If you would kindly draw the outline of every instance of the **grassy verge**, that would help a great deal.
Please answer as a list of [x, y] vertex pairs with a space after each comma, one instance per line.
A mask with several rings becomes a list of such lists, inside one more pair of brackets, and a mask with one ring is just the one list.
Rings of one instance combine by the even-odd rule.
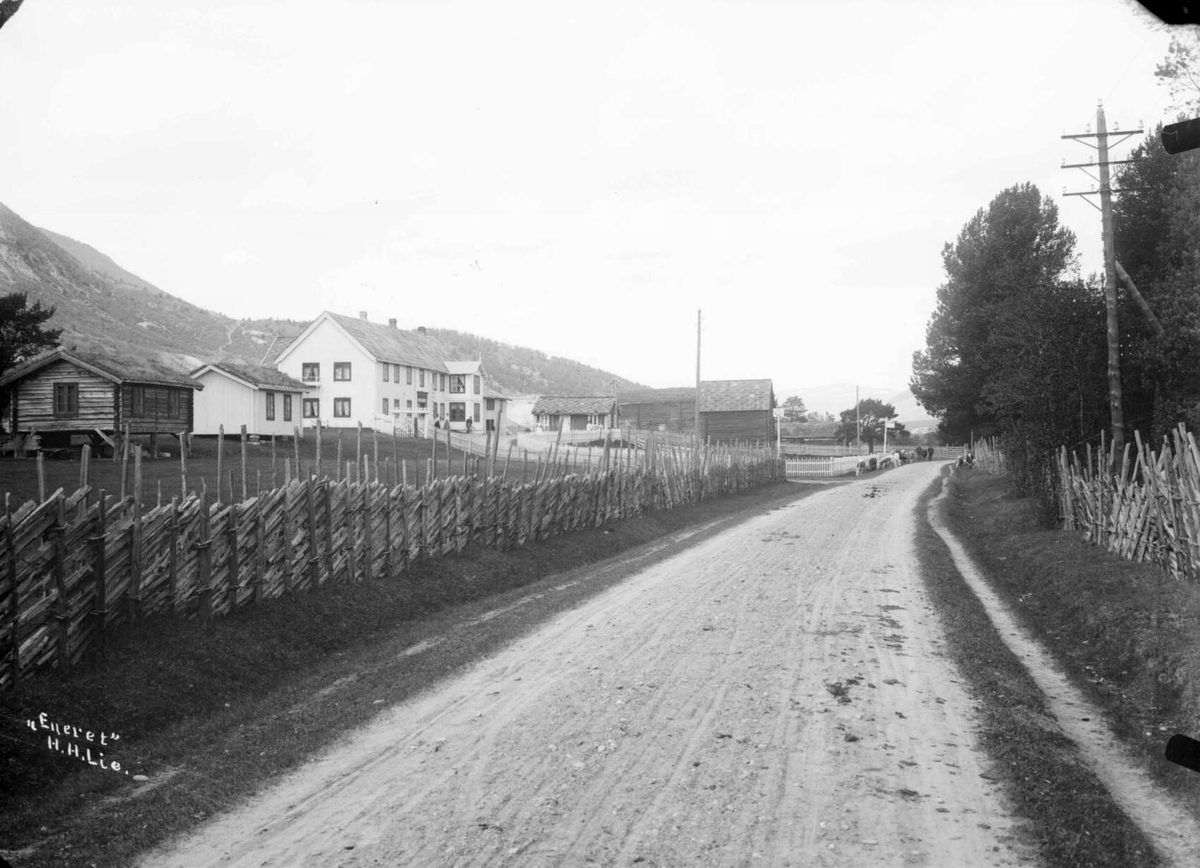
[[[560, 537], [505, 554], [485, 549], [468, 549], [463, 556], [425, 561], [394, 579], [337, 587], [281, 600], [210, 623], [147, 620], [109, 651], [109, 665], [59, 677], [50, 672], [25, 683], [20, 694], [0, 696], [0, 850], [15, 866], [125, 865], [134, 855], [238, 802], [383, 709], [427, 688], [559, 612], [576, 605], [648, 564], [741, 520], [821, 488], [782, 483], [740, 495], [615, 523], [605, 528]], [[32, 733], [24, 722], [43, 713], [51, 720], [120, 735], [119, 748], [105, 753], [123, 764], [122, 773], [99, 769], [46, 748], [46, 733]], [[437, 653], [404, 654], [421, 642], [438, 640]], [[670, 543], [671, 533], [703, 528], [686, 542]], [[138, 786], [125, 772], [147, 774], [150, 781]], [[479, 622], [479, 614], [523, 603]], [[571, 577], [587, 579], [564, 589]]]
[[[1196, 617], [1200, 610], [1196, 589], [1175, 584], [1162, 572], [1116, 558], [1070, 534], [1038, 528], [1029, 503], [1015, 498], [1005, 480], [975, 471], [952, 478], [947, 522], [981, 564], [989, 581], [1095, 702], [1105, 708], [1120, 735], [1161, 781], [1194, 802], [1200, 791], [1198, 776], [1163, 760], [1163, 746], [1171, 731], [1193, 732], [1196, 720], [1190, 715]], [[1158, 864], [1147, 840], [1114, 804], [1087, 765], [1049, 716], [1037, 687], [991, 626], [983, 607], [962, 582], [940, 537], [922, 520], [919, 547], [929, 590], [941, 613], [953, 657], [958, 661], [980, 706], [983, 744], [994, 762], [994, 775], [1003, 780], [1040, 853], [1051, 866], [1134, 866]]]
[[1144, 758], [1148, 772], [1187, 803], [1200, 805], [1200, 776], [1164, 760], [1164, 743], [1174, 731], [1200, 738], [1200, 586], [1178, 582], [1159, 569], [1120, 558], [1084, 541], [1080, 534], [1041, 530], [1031, 518], [1028, 503], [1014, 497], [1004, 479], [977, 472], [966, 475], [950, 492], [955, 500], [952, 525], [1024, 622], [1052, 650], [1078, 686], [1106, 710], [1120, 738], [1136, 754]]

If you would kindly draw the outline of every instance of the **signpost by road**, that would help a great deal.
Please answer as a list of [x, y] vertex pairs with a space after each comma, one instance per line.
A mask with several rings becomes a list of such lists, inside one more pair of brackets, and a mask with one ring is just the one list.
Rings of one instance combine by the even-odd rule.
[[774, 408], [772, 412], [776, 424], [777, 436], [777, 457], [782, 457], [781, 444], [781, 427], [782, 421], [785, 417], [785, 410], [782, 408]]

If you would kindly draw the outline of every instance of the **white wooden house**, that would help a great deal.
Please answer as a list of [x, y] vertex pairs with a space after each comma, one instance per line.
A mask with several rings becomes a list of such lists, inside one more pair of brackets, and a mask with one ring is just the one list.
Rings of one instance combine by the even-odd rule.
[[246, 426], [248, 434], [260, 436], [292, 436], [295, 427], [301, 424], [302, 401], [306, 390], [305, 385], [273, 368], [226, 361], [207, 364], [191, 372], [191, 377], [204, 387], [195, 402], [194, 433], [202, 435], [216, 434], [222, 425], [226, 434], [238, 434], [242, 425]]
[[302, 420], [306, 426], [362, 427], [426, 436], [435, 424], [461, 430], [483, 426], [485, 374], [480, 361], [452, 360], [446, 347], [422, 329], [412, 330], [399, 329], [394, 318], [386, 325], [370, 322], [365, 312], [354, 318], [325, 311], [292, 340], [276, 340], [262, 361], [309, 387], [302, 401]]

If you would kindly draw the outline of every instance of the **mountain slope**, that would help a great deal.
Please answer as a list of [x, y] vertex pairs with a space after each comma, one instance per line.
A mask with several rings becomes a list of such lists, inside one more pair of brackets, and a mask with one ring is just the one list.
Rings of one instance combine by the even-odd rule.
[[[121, 267], [106, 255], [87, 244], [52, 231], [35, 227], [0, 203], [0, 295], [25, 291], [30, 302], [38, 301], [56, 311], [49, 325], [63, 329], [61, 343], [83, 350], [142, 356], [187, 373], [206, 362], [228, 359], [258, 364], [275, 336], [295, 337], [308, 323], [284, 319], [240, 321], [183, 301]], [[429, 329], [460, 359], [473, 359], [480, 353], [493, 385], [508, 394], [547, 393], [569, 395], [611, 394], [613, 379], [622, 387], [638, 385], [607, 372], [567, 359], [549, 357], [538, 351], [448, 329]]]

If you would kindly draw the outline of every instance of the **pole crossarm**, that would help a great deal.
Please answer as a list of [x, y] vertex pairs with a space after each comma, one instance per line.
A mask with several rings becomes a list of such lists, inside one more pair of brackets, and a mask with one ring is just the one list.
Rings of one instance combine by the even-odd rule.
[[1094, 161], [1086, 163], [1072, 164], [1062, 164], [1061, 168], [1097, 168], [1103, 165], [1108, 165], [1134, 163], [1140, 162], [1140, 160], [1130, 159], [1126, 160], [1109, 160], [1102, 164]]

